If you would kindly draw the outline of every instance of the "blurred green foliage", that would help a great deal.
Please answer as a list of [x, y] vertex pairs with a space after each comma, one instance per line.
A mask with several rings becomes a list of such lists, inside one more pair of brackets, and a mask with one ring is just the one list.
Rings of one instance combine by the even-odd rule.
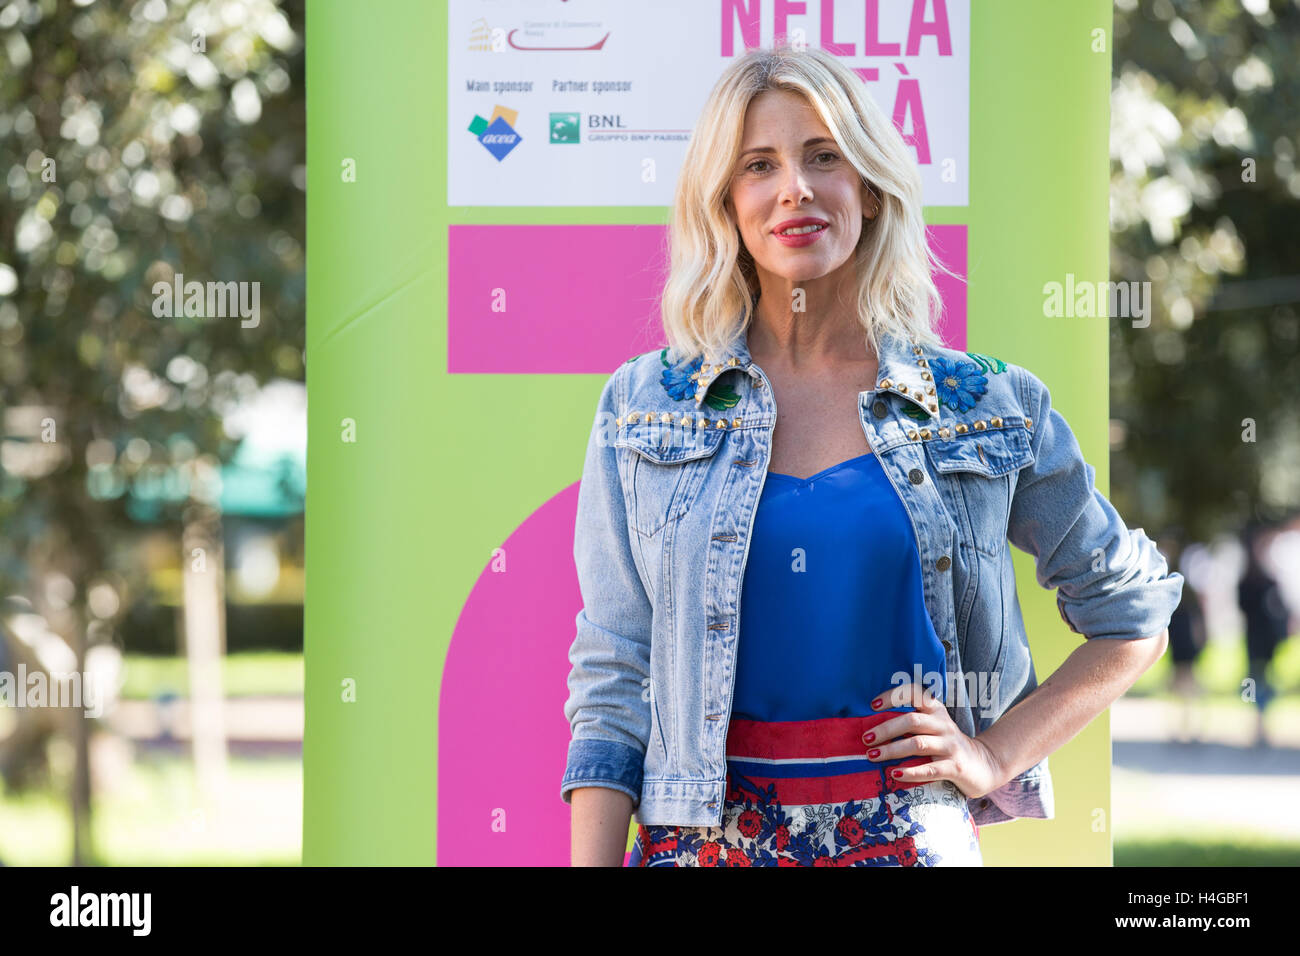
[[[1300, 398], [1300, 230], [1297, 107], [1300, 95], [1300, 4], [1289, 0], [1115, 0], [1111, 154], [1112, 281], [1151, 281], [1154, 302], [1149, 327], [1135, 328], [1130, 319], [1111, 319], [1112, 417], [1116, 423], [1111, 464], [1111, 497], [1130, 523], [1158, 530], [1179, 526], [1189, 541], [1205, 541], [1254, 521], [1271, 522], [1294, 516], [1300, 503], [1300, 428], [1293, 410]], [[1248, 419], [1254, 423], [1255, 442], [1243, 441]]]
[[[237, 447], [221, 426], [223, 415], [271, 378], [304, 379], [305, 99], [303, 85], [302, 1], [66, 3], [13, 0], [0, 10], [0, 190], [0, 409], [4, 414], [4, 467], [0, 477], [0, 593], [27, 593], [40, 606], [42, 577], [59, 576], [84, 629], [97, 619], [85, 602], [90, 585], [102, 580], [117, 591], [119, 613], [142, 595], [139, 558], [128, 546], [127, 490], [136, 482], [168, 480], [199, 488]], [[177, 273], [188, 281], [258, 283], [261, 315], [256, 327], [245, 327], [239, 315], [156, 317], [154, 283], [172, 281]], [[178, 523], [178, 504], [162, 517]]]
[[[302, 0], [133, 0], [11, 0], [0, 7], [0, 479], [0, 597], [17, 596], [5, 611], [35, 611], [83, 672], [94, 644], [123, 644], [124, 616], [150, 597], [149, 567], [179, 563], [183, 528], [207, 530], [192, 540], [217, 541], [218, 476], [238, 448], [224, 418], [272, 379], [305, 379], [305, 108]], [[75, 825], [72, 859], [81, 863], [92, 850], [89, 734], [84, 721], [73, 731], [70, 796]], [[144, 498], [163, 503], [148, 516], [166, 529], [160, 555], [143, 548], [131, 504]], [[184, 309], [163, 310], [164, 290], [184, 284]], [[189, 283], [209, 292], [190, 310]], [[217, 301], [214, 289], [242, 294], [238, 303]], [[38, 760], [43, 748], [28, 747], [22, 761]]]

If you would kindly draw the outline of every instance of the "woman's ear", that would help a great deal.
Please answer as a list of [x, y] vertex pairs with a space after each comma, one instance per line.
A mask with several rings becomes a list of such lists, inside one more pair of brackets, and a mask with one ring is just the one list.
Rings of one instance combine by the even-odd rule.
[[876, 196], [875, 191], [869, 184], [864, 185], [863, 206], [863, 212], [864, 218], [871, 220], [878, 216], [880, 209], [880, 203]]

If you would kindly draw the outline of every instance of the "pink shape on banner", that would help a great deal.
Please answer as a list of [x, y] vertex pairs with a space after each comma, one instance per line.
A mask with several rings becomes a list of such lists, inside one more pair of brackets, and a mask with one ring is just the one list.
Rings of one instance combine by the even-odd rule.
[[[467, 599], [455, 627], [446, 660], [439, 707], [437, 865], [568, 865], [570, 844], [569, 807], [559, 796], [571, 732], [563, 713], [570, 663], [567, 658], [582, 601], [573, 560], [556, 558], [572, 554], [579, 483], [575, 482], [533, 512], [503, 543], [507, 571], [493, 571], [490, 560]], [[504, 811], [506, 828], [502, 833], [493, 829], [494, 813]]]
[[[629, 357], [664, 345], [657, 304], [666, 274], [666, 228], [661, 226], [459, 226], [448, 227], [448, 373], [506, 374], [607, 374]], [[941, 274], [935, 279], [946, 306], [939, 330], [948, 346], [965, 350], [967, 305], [966, 286]], [[963, 225], [927, 226], [927, 238], [939, 259], [964, 279], [967, 266], [967, 227]], [[498, 289], [504, 295], [506, 311], [492, 311]]]
[[[944, 305], [943, 316], [937, 326], [937, 330], [945, 344], [954, 349], [967, 350], [967, 283], [956, 280], [942, 273], [932, 273]], [[946, 267], [964, 279], [968, 278], [967, 265], [967, 227], [963, 225], [927, 226], [927, 241], [936, 258]]]
[[[663, 248], [665, 229], [660, 226], [460, 226], [448, 227], [448, 373], [532, 374], [536, 373], [607, 374], [627, 358], [664, 345], [658, 302], [667, 272]], [[492, 311], [498, 290], [504, 295], [506, 311]]]

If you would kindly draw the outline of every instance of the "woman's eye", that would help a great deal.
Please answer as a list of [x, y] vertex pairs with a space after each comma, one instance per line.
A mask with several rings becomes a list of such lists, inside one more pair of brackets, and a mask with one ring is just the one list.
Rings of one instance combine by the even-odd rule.
[[[763, 170], [755, 169], [759, 164], [768, 165], [768, 160], [760, 159], [752, 162], [744, 168], [748, 171], [752, 171], [760, 174]], [[829, 157], [831, 163], [838, 159], [837, 154], [827, 151], [823, 151], [814, 158], [819, 160], [823, 157]], [[826, 165], [829, 163], [824, 163], [821, 165]]]

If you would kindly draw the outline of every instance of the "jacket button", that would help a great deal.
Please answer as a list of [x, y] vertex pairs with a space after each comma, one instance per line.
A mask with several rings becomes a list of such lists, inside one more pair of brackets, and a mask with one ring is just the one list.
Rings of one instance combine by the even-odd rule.
[[877, 400], [872, 407], [873, 414], [878, 418], [884, 418], [887, 414], [887, 407], [883, 401]]
[[924, 480], [924, 473], [919, 469], [914, 468], [909, 473], [909, 480], [914, 484], [921, 484]]
[[936, 562], [936, 568], [940, 571], [947, 571], [951, 564], [949, 557], [945, 555], [940, 557]]

